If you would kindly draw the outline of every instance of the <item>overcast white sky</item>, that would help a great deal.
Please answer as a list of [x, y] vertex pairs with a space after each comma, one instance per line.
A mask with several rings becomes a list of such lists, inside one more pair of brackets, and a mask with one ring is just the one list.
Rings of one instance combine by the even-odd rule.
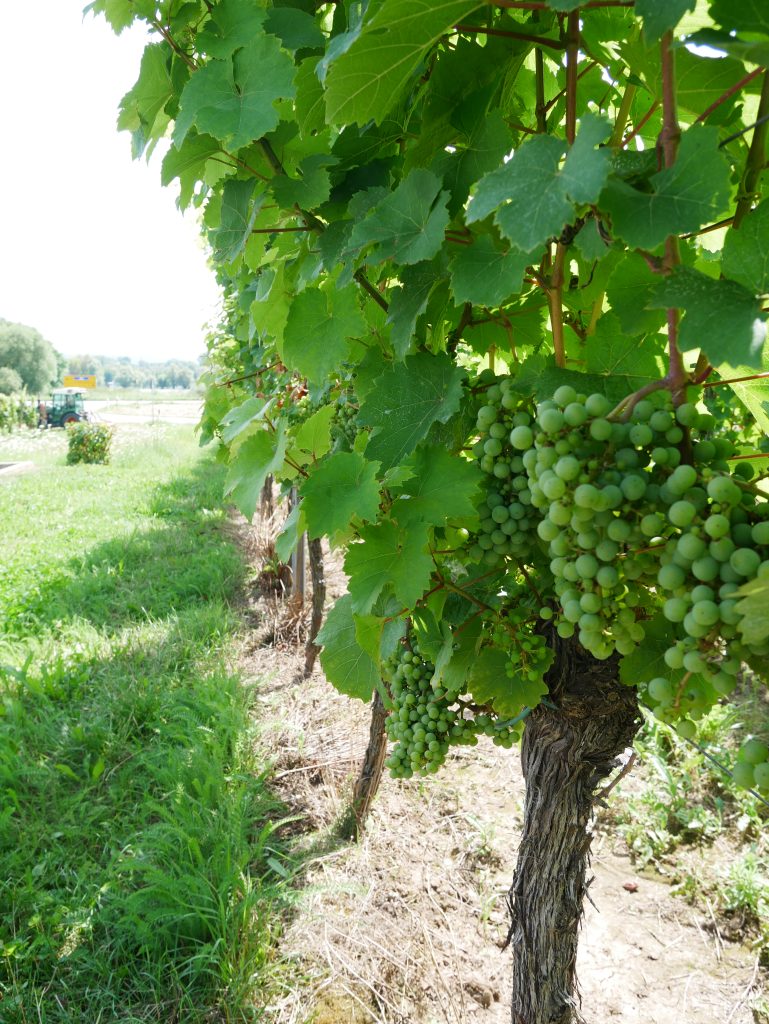
[[219, 291], [206, 264], [192, 210], [184, 216], [175, 208], [175, 186], [165, 189], [160, 186], [160, 154], [148, 164], [131, 160], [130, 135], [116, 130], [118, 102], [136, 81], [144, 39], [142, 32], [126, 32], [116, 38], [102, 18], [81, 17], [86, 0], [0, 0], [0, 318], [34, 325], [60, 352], [123, 355], [138, 359], [197, 358], [204, 350], [202, 324], [215, 314]]

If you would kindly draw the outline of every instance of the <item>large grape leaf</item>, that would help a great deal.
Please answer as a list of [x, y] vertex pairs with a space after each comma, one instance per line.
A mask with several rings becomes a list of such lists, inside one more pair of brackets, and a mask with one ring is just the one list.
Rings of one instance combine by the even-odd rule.
[[659, 40], [666, 32], [675, 28], [685, 13], [694, 9], [697, 0], [636, 0], [634, 13], [643, 18], [644, 30], [644, 35], [647, 42]]
[[253, 178], [243, 180], [231, 179], [225, 181], [222, 192], [221, 217], [219, 228], [209, 234], [215, 258], [224, 262], [231, 262], [243, 251], [262, 202], [250, 203], [255, 188]]
[[[139, 78], [133, 87], [122, 99], [120, 105], [121, 110], [118, 120], [118, 129], [131, 131], [135, 137], [139, 134], [144, 141], [161, 136], [169, 122], [169, 116], [160, 113], [174, 94], [173, 84], [169, 69], [168, 50], [164, 43], [146, 45], [141, 61]], [[134, 156], [140, 155], [143, 147], [134, 145]]]
[[474, 660], [469, 675], [468, 688], [477, 704], [492, 704], [498, 714], [505, 717], [514, 717], [525, 707], [534, 708], [548, 691], [547, 685], [542, 681], [532, 681], [517, 675], [511, 679], [506, 672], [510, 659], [507, 653], [496, 648], [484, 648]]
[[625, 684], [635, 686], [659, 676], [667, 678], [670, 674], [670, 670], [664, 660], [664, 655], [672, 641], [671, 626], [662, 613], [658, 613], [654, 618], [644, 624], [645, 635], [643, 641], [628, 655], [623, 656], [620, 661], [620, 680]]
[[337, 292], [328, 292], [315, 288], [308, 288], [298, 294], [291, 303], [285, 325], [283, 354], [286, 364], [299, 372], [315, 383], [321, 384], [328, 373], [337, 368], [347, 355], [351, 338], [358, 337], [365, 332], [366, 325], [358, 304], [358, 292], [353, 284]]
[[742, 616], [737, 627], [746, 643], [755, 646], [763, 644], [769, 637], [769, 578], [751, 580], [742, 586], [735, 596], [742, 598], [737, 604], [736, 609]]
[[614, 383], [622, 382], [627, 394], [652, 380], [664, 376], [664, 336], [650, 333], [642, 338], [626, 335], [614, 313], [607, 313], [600, 319], [596, 330], [586, 347], [586, 369], [591, 373], [608, 375]]
[[683, 134], [675, 164], [653, 175], [650, 180], [653, 192], [641, 191], [616, 178], [611, 179], [600, 200], [600, 206], [611, 214], [612, 233], [632, 247], [654, 249], [672, 234], [695, 231], [716, 217], [727, 204], [731, 189], [729, 163], [718, 147], [718, 128], [695, 124]]
[[405, 465], [411, 470], [412, 476], [402, 485], [401, 493], [392, 506], [391, 514], [404, 528], [421, 522], [442, 526], [446, 521], [474, 515], [478, 490], [482, 476], [476, 464], [441, 447], [425, 445], [420, 447], [409, 458]]
[[736, 281], [756, 295], [769, 293], [769, 200], [762, 203], [745, 217], [738, 230], [732, 229], [727, 233], [724, 245], [722, 268], [723, 272], [727, 277]]
[[262, 430], [245, 440], [236, 450], [231, 460], [226, 478], [225, 493], [232, 498], [241, 512], [248, 520], [252, 519], [262, 489], [267, 476], [278, 471], [283, 465], [287, 440], [281, 423], [276, 434], [271, 431]]
[[652, 297], [658, 280], [640, 254], [630, 252], [625, 254], [612, 273], [606, 288], [607, 299], [613, 311], [619, 319], [622, 330], [632, 338], [660, 328], [665, 323], [665, 312], [657, 309], [650, 310], [646, 308]]
[[174, 144], [179, 148], [193, 125], [223, 142], [230, 149], [237, 150], [274, 129], [279, 121], [279, 113], [274, 104], [280, 99], [293, 98], [295, 92], [294, 79], [295, 68], [291, 57], [281, 49], [279, 41], [273, 36], [257, 34], [231, 58], [222, 60], [212, 59], [192, 75], [181, 93], [180, 106], [173, 134]]
[[445, 422], [458, 410], [465, 372], [447, 356], [420, 352], [407, 358], [404, 363], [394, 365], [376, 380], [375, 386], [364, 401], [358, 418], [361, 425], [374, 427], [374, 431], [367, 447], [367, 457], [379, 461], [383, 472], [401, 463], [427, 434], [434, 421]]
[[271, 183], [271, 189], [279, 206], [285, 210], [298, 206], [306, 210], [312, 210], [326, 201], [330, 194], [330, 176], [328, 168], [336, 162], [332, 156], [321, 154], [314, 154], [301, 161], [299, 167], [300, 177], [292, 178], [282, 174], [275, 177]]
[[179, 207], [183, 210], [189, 205], [196, 186], [204, 177], [206, 163], [211, 157], [221, 153], [221, 144], [209, 135], [189, 134], [179, 148], [171, 147], [166, 154], [161, 165], [161, 183], [165, 186], [169, 185], [174, 178], [179, 178], [180, 186]]
[[561, 159], [567, 151], [566, 142], [551, 136], [539, 135], [522, 144], [507, 163], [482, 177], [468, 208], [466, 218], [469, 223], [480, 220], [495, 210], [495, 220], [504, 236], [523, 252], [531, 252], [551, 237], [559, 235], [565, 226], [576, 218], [575, 203], [594, 203], [598, 198], [606, 181], [610, 166], [608, 150], [595, 148], [609, 136], [609, 126], [603, 119], [587, 113], [582, 120], [577, 138], [561, 168]]
[[693, 269], [681, 267], [658, 285], [649, 304], [656, 308], [674, 307], [686, 310], [680, 329], [680, 342], [683, 349], [693, 349], [701, 347], [713, 365], [725, 362], [740, 363], [749, 367], [761, 366], [761, 355], [766, 333], [766, 322], [761, 313], [761, 306], [754, 294], [736, 282], [728, 280], [715, 280]]
[[[763, 433], [769, 437], [769, 377], [748, 379], [756, 374], [756, 368], [721, 362], [714, 367], [722, 380], [737, 380], [730, 386], [732, 390], [751, 412]], [[769, 374], [769, 345], [765, 344], [762, 354], [762, 362], [757, 372]]]
[[374, 15], [355, 36], [345, 41], [346, 49], [329, 64], [325, 81], [328, 123], [343, 125], [356, 122], [362, 126], [371, 120], [379, 124], [398, 101], [404, 88], [427, 51], [439, 38], [478, 6], [477, 2], [465, 0], [384, 0], [378, 6]]
[[360, 647], [356, 637], [356, 627], [352, 606], [352, 597], [348, 594], [339, 599], [329, 612], [325, 622], [317, 637], [317, 642], [322, 645], [320, 661], [327, 678], [337, 690], [344, 694], [366, 701], [370, 700], [379, 679], [377, 668], [369, 654]]
[[324, 535], [333, 536], [345, 531], [354, 517], [363, 520], [372, 521], [377, 518], [379, 503], [379, 485], [376, 480], [377, 463], [367, 461], [358, 452], [338, 452], [323, 460], [302, 485], [301, 492], [308, 533], [312, 539]]
[[444, 232], [449, 220], [446, 204], [449, 192], [441, 191], [441, 181], [435, 174], [423, 168], [416, 168], [410, 172], [392, 193], [388, 194], [369, 211], [367, 216], [356, 223], [350, 237], [350, 248], [361, 248], [375, 242], [375, 248], [368, 260], [380, 261], [394, 257], [400, 264], [415, 264], [433, 257], [443, 244]]
[[196, 42], [200, 50], [212, 57], [229, 58], [237, 48], [245, 46], [256, 36], [260, 34], [266, 15], [264, 7], [249, 0], [221, 0], [211, 9], [210, 18], [197, 35]]
[[765, 0], [740, 0], [736, 2], [732, 0], [713, 0], [710, 6], [710, 15], [719, 26], [728, 31], [741, 31], [765, 33], [769, 33], [769, 6]]
[[394, 353], [398, 359], [403, 359], [409, 350], [419, 316], [425, 311], [430, 293], [437, 281], [437, 269], [432, 261], [425, 261], [405, 268], [400, 277], [402, 287], [393, 289], [390, 295], [387, 322], [392, 325], [390, 338]]
[[360, 615], [369, 612], [385, 586], [391, 586], [400, 605], [412, 608], [427, 588], [433, 568], [433, 562], [428, 549], [428, 527], [403, 530], [388, 520], [376, 525], [362, 528], [360, 532], [360, 542], [352, 544], [348, 549], [344, 564], [345, 571], [349, 577], [349, 591], [353, 599], [353, 610]]
[[525, 269], [532, 258], [529, 254], [509, 249], [501, 250], [487, 234], [474, 239], [473, 244], [460, 246], [451, 261], [451, 288], [457, 305], [465, 302], [492, 307], [499, 306], [509, 297], [520, 292]]
[[220, 424], [222, 441], [225, 445], [229, 445], [251, 428], [258, 429], [274, 403], [273, 399], [267, 400], [257, 397], [250, 397], [239, 405], [232, 408], [222, 417]]
[[335, 413], [335, 405], [327, 405], [322, 407], [313, 414], [300, 426], [293, 440], [293, 447], [317, 459], [328, 453], [331, 447], [330, 425]]

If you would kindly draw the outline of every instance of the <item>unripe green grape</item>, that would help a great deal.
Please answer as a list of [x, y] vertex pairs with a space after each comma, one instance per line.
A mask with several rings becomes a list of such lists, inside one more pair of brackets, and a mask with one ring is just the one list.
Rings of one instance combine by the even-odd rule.
[[553, 394], [553, 401], [563, 408], [577, 401], [577, 392], [569, 385], [560, 385]]
[[769, 759], [769, 746], [757, 739], [751, 738], [743, 743], [738, 752], [737, 756], [738, 760], [754, 765], [759, 764]]
[[514, 448], [521, 450], [530, 449], [533, 443], [534, 439], [533, 433], [530, 427], [526, 425], [520, 425], [513, 428], [510, 434], [510, 442]]
[[611, 409], [611, 403], [601, 394], [596, 393], [588, 396], [585, 401], [585, 407], [588, 413], [592, 417], [598, 417], [605, 416]]
[[668, 513], [670, 521], [676, 526], [682, 528], [688, 527], [692, 522], [696, 515], [696, 508], [687, 500], [682, 499], [673, 503], [670, 508]]
[[707, 491], [708, 495], [713, 501], [723, 505], [735, 505], [739, 503], [742, 493], [737, 485], [730, 478], [723, 476], [717, 476], [712, 478], [707, 485]]
[[537, 419], [543, 431], [547, 434], [553, 435], [563, 429], [565, 421], [563, 413], [555, 407], [551, 409], [547, 408], [538, 413]]
[[683, 621], [688, 611], [688, 606], [685, 600], [681, 598], [668, 598], [663, 605], [663, 613], [666, 619], [671, 622], [676, 623]]
[[754, 576], [761, 562], [761, 557], [755, 550], [748, 548], [739, 548], [732, 553], [729, 560], [729, 564], [735, 572], [744, 577], [750, 577]]
[[587, 420], [588, 416], [587, 411], [583, 405], [573, 401], [566, 406], [563, 413], [565, 422], [568, 426], [575, 427], [579, 426]]
[[605, 442], [609, 440], [612, 435], [612, 425], [608, 420], [598, 418], [592, 421], [589, 430], [590, 436], [595, 440], [601, 442]]
[[662, 677], [656, 677], [650, 681], [647, 687], [647, 691], [652, 699], [659, 703], [664, 701], [668, 701], [672, 699], [674, 694], [673, 687], [669, 680]]
[[699, 419], [699, 414], [695, 406], [689, 403], [685, 403], [676, 408], [676, 419], [681, 426], [688, 427], [692, 427], [696, 425]]
[[755, 783], [755, 778], [753, 765], [745, 761], [738, 761], [734, 766], [732, 772], [734, 782], [739, 786], [750, 789], [754, 787]]

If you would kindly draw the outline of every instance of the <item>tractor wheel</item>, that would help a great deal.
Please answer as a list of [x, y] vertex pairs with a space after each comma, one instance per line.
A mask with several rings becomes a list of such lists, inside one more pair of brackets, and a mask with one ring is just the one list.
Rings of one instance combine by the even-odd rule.
[[79, 422], [80, 417], [74, 413], [67, 413], [62, 416], [61, 423], [65, 428], [68, 424], [73, 423]]

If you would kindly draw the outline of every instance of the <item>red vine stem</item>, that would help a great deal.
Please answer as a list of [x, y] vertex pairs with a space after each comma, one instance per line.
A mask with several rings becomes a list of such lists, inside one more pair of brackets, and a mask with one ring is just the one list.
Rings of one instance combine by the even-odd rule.
[[747, 85], [751, 81], [760, 74], [764, 72], [765, 68], [758, 68], [749, 73], [727, 90], [704, 111], [698, 117], [694, 123], [704, 122], [709, 115], [728, 99]]
[[659, 107], [659, 101], [655, 100], [633, 130], [621, 141], [621, 148], [625, 148], [640, 132], [645, 126]]
[[707, 382], [703, 384], [703, 388], [708, 388], [755, 380], [769, 378], [769, 372], [764, 372], [731, 379]]
[[[536, 10], [553, 10], [546, 2], [534, 2], [534, 0], [492, 0], [493, 5], [499, 7], [507, 9]], [[582, 9], [595, 9], [609, 7], [634, 7], [634, 0], [592, 0], [582, 5]]]
[[518, 39], [556, 50], [561, 50], [565, 49], [565, 45], [562, 41], [554, 40], [540, 36], [512, 31], [464, 24], [457, 24], [454, 26], [457, 31], [469, 33], [476, 33], [506, 38]]

